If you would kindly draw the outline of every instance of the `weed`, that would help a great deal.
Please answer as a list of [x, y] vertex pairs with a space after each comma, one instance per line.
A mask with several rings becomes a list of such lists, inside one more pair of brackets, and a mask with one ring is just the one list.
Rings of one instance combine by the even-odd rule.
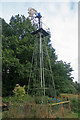
[[[62, 106], [64, 107], [62, 109], [60, 105], [58, 105], [50, 107], [49, 104], [51, 103], [48, 103], [48, 100], [52, 99], [46, 96], [44, 99], [43, 97], [44, 103], [45, 104], [41, 104], [41, 97], [39, 96], [31, 97], [30, 95], [26, 94], [25, 93], [24, 98], [23, 96], [21, 100], [20, 97], [21, 96], [11, 96], [3, 98], [4, 103], [7, 102], [11, 103], [10, 104], [10, 106], [9, 111], [3, 111], [3, 118], [57, 118], [55, 119], [64, 118], [77, 118], [77, 106], [78, 102], [77, 97], [75, 98], [74, 96], [72, 99], [70, 95], [69, 97], [71, 98], [69, 99], [72, 107], [72, 111], [69, 109], [67, 104]], [[60, 99], [62, 98], [57, 98]], [[76, 112], [75, 114], [73, 113]]]

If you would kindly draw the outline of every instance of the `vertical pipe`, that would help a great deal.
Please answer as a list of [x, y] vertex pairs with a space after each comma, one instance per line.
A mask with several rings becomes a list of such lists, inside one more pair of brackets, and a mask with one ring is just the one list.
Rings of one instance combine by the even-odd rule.
[[40, 34], [40, 73], [41, 85], [41, 89], [42, 87], [42, 43], [41, 36], [41, 32]]
[[43, 84], [44, 88], [44, 97], [45, 95], [45, 84], [44, 73], [44, 67], [43, 69], [43, 82], [44, 86]]
[[41, 33], [40, 34], [40, 74], [41, 86], [41, 94], [42, 98], [41, 102], [43, 103], [43, 89], [42, 76], [42, 44]]
[[[43, 84], [42, 71], [42, 33], [41, 32], [39, 33], [40, 37], [40, 74], [41, 86], [41, 90], [42, 102], [43, 104]], [[42, 25], [41, 24], [41, 16], [38, 16], [39, 25], [39, 29], [40, 29]]]
[[[52, 70], [50, 62], [49, 54], [48, 53], [47, 46], [46, 46], [46, 50], [48, 58], [50, 69], [52, 76], [53, 84], [55, 92], [54, 90], [55, 93], [54, 94], [55, 97], [56, 95], [55, 85], [53, 77]], [[46, 43], [44, 44], [46, 45]]]
[[[41, 32], [39, 33], [40, 35], [40, 73], [41, 85], [41, 89], [43, 87], [42, 83], [43, 85], [42, 80], [42, 43]], [[39, 22], [39, 27], [40, 29], [41, 25], [40, 17], [38, 18]]]
[[43, 87], [44, 97], [45, 95], [45, 84], [44, 73], [44, 69], [43, 56], [43, 45], [42, 48], [42, 66], [43, 78]]

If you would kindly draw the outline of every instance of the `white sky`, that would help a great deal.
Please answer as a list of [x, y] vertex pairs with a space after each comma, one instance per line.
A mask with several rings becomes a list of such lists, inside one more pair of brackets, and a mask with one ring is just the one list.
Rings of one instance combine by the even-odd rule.
[[5, 21], [9, 23], [9, 21], [12, 15], [14, 16], [18, 14], [28, 16], [27, 10], [29, 7], [33, 7], [35, 9], [39, 12], [40, 12], [43, 17], [42, 20], [50, 29], [51, 33], [51, 40], [53, 48], [57, 49], [56, 50], [56, 54], [58, 55], [58, 60], [60, 60], [64, 61], [68, 63], [71, 63], [71, 67], [73, 68], [74, 72], [72, 72], [72, 76], [75, 78], [74, 81], [78, 81], [78, 2], [75, 0], [60, 0], [62, 1], [56, 0], [50, 0], [46, 2], [45, 0], [44, 1], [44, 2], [38, 0], [38, 2], [33, 2], [30, 0], [29, 1], [23, 0], [23, 2], [17, 1], [19, 0], [15, 0], [12, 2], [9, 1], [11, 0], [7, 0], [7, 2], [4, 1], [6, 0], [2, 0], [0, 4], [0, 8], [2, 9], [2, 13], [0, 9], [0, 16], [5, 19]]

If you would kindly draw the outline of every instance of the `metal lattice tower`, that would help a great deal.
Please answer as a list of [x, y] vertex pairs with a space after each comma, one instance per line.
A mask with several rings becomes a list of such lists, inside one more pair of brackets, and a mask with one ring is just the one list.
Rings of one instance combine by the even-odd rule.
[[[48, 29], [43, 29], [42, 24], [43, 26], [41, 19], [42, 18], [41, 14], [36, 11], [35, 9], [31, 8], [28, 9], [29, 17], [31, 17], [31, 20], [33, 20], [37, 19], [38, 23], [38, 28], [37, 30], [32, 32], [32, 33], [30, 34], [35, 35], [34, 49], [32, 58], [32, 62], [30, 75], [28, 87], [28, 91], [32, 90], [30, 91], [33, 92], [34, 96], [35, 95], [45, 96], [49, 94], [49, 90], [51, 95], [51, 93], [55, 95], [52, 96], [56, 96], [55, 84], [54, 83], [53, 75], [51, 67], [50, 60], [48, 52], [47, 44], [46, 40], [47, 41], [49, 34], [49, 29], [47, 28]], [[32, 85], [30, 84], [33, 83]], [[43, 103], [43, 100], [42, 101]]]

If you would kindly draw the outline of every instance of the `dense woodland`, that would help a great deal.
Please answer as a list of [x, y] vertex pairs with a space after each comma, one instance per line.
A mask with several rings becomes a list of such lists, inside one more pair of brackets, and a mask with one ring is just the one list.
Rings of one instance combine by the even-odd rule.
[[[13, 95], [13, 90], [17, 83], [18, 84], [21, 86], [24, 86], [25, 84], [26, 94], [28, 90], [28, 88], [29, 80], [31, 68], [32, 58], [33, 52], [35, 48], [34, 45], [35, 40], [35, 36], [30, 33], [35, 30], [36, 30], [36, 25], [34, 24], [32, 25], [30, 20], [23, 15], [17, 15], [11, 17], [9, 24], [4, 21], [6, 20], [2, 19], [2, 84], [2, 95], [5, 96]], [[71, 74], [73, 70], [71, 67], [70, 63], [63, 62], [62, 60], [60, 61], [57, 60], [57, 57], [55, 49], [52, 47], [50, 35], [46, 39], [46, 44], [48, 48], [48, 51], [51, 63], [52, 71], [54, 79], [55, 87], [58, 96], [60, 92], [61, 93], [77, 93], [78, 91], [78, 86], [79, 86], [77, 82], [74, 83], [73, 80], [74, 79], [71, 75]], [[34, 85], [35, 87], [35, 83], [32, 81], [31, 85]], [[48, 78], [49, 83], [52, 84], [49, 78]], [[31, 90], [29, 94], [33, 94]], [[48, 82], [46, 83], [47, 85], [48, 83]], [[53, 97], [52, 94], [51, 97]]]

